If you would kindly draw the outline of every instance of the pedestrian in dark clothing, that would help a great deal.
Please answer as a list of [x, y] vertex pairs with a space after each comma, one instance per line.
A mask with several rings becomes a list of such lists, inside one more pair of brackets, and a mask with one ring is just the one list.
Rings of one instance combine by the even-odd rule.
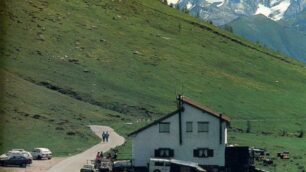
[[106, 143], [107, 141], [108, 143], [109, 138], [109, 134], [107, 130], [105, 134]]
[[102, 137], [102, 141], [105, 142], [106, 138], [106, 134], [103, 130]]

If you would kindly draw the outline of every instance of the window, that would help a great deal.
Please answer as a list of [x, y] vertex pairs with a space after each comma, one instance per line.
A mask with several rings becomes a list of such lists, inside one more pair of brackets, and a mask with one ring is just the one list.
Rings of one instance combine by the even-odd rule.
[[159, 132], [162, 133], [170, 133], [170, 123], [168, 122], [161, 122], [163, 123], [159, 123]]
[[187, 122], [186, 123], [186, 132], [192, 132], [193, 130], [193, 123], [189, 121]]
[[204, 158], [213, 157], [214, 155], [214, 151], [213, 149], [203, 148], [197, 148], [199, 149], [194, 149], [194, 153], [193, 151], [194, 157]]
[[163, 157], [165, 158], [169, 157], [173, 157], [174, 155], [174, 150], [169, 148], [158, 148], [160, 149], [156, 149], [155, 152], [155, 157]]
[[154, 166], [161, 166], [159, 167], [166, 166], [171, 166], [171, 163], [169, 162], [160, 161], [156, 161], [154, 164], [156, 165]]
[[198, 132], [208, 132], [209, 130], [209, 122], [198, 122]]
[[155, 161], [155, 166], [164, 166], [164, 162], [157, 161], [156, 163]]

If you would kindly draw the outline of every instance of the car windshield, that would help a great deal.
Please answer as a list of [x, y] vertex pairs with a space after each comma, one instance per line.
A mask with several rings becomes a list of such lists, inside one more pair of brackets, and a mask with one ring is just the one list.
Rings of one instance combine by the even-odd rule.
[[28, 157], [30, 157], [30, 154], [26, 153], [23, 153], [23, 156]]

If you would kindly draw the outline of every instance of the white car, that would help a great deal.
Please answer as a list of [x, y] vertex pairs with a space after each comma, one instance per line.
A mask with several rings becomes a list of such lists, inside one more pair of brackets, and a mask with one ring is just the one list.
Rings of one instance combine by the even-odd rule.
[[47, 148], [35, 148], [32, 152], [33, 159], [39, 159], [37, 160], [44, 159], [51, 159], [52, 157], [52, 152]]
[[9, 151], [5, 154], [2, 154], [0, 157], [0, 159], [9, 158], [15, 156], [22, 156], [26, 158], [31, 160], [33, 159], [31, 153], [27, 151], [26, 151], [23, 149], [13, 149]]
[[22, 154], [25, 158], [30, 159], [32, 160], [33, 158], [30, 152], [26, 151], [23, 149], [12, 149], [12, 150], [8, 152], [8, 154], [12, 154], [13, 155], [18, 154]]

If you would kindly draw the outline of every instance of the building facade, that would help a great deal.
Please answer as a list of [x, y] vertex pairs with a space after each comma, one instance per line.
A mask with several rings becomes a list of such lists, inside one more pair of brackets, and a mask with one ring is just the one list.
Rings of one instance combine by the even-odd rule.
[[225, 163], [225, 147], [227, 143], [227, 127], [230, 121], [229, 118], [213, 111], [208, 108], [201, 105], [184, 96], [178, 96], [178, 109], [175, 111], [134, 132], [129, 135], [132, 139], [132, 162], [135, 167], [146, 167], [150, 158], [154, 157], [163, 158], [170, 158], [187, 161], [195, 162], [203, 166], [211, 166], [224, 167]]

